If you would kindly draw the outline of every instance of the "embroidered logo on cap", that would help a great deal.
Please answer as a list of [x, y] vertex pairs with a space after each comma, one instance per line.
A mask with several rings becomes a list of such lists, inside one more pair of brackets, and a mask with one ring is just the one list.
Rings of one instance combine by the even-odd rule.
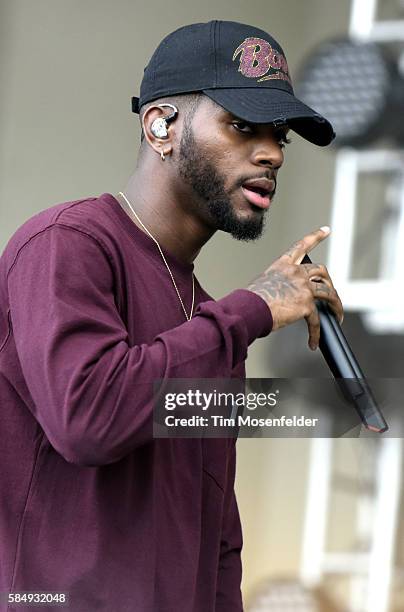
[[[232, 59], [234, 62], [239, 54], [240, 58], [239, 70], [245, 77], [257, 79], [257, 82], [280, 79], [288, 81], [291, 84], [287, 62], [284, 56], [270, 45], [267, 41], [256, 37], [246, 38], [236, 49]], [[273, 70], [269, 75], [270, 70]]]

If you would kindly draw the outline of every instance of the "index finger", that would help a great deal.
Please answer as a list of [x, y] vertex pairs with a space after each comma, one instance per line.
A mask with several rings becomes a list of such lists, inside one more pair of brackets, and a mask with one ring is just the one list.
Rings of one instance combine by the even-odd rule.
[[279, 259], [287, 258], [290, 263], [300, 264], [305, 255], [313, 249], [322, 241], [327, 238], [331, 230], [328, 226], [322, 226], [322, 227], [308, 234], [293, 244]]

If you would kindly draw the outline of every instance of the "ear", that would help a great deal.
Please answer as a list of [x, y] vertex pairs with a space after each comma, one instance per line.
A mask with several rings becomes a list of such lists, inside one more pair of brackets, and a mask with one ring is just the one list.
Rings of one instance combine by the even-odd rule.
[[[172, 116], [172, 110], [163, 108], [158, 105], [153, 105], [148, 107], [143, 116], [143, 129], [145, 137], [150, 146], [159, 154], [169, 155], [172, 151], [173, 147], [173, 138], [175, 133], [175, 129], [172, 118], [168, 123], [163, 122], [164, 118], [167, 117]], [[158, 127], [162, 128], [166, 127], [166, 130], [162, 129], [156, 130]], [[161, 123], [159, 127], [159, 119]], [[154, 130], [152, 128], [154, 124]]]

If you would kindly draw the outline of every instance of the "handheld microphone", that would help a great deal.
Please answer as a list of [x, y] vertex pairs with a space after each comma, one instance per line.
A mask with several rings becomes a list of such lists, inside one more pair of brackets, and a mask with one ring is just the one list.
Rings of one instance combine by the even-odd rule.
[[[365, 427], [374, 432], [382, 433], [388, 430], [388, 426], [380, 410], [356, 358], [333, 312], [324, 300], [315, 300], [320, 320], [320, 338], [319, 347], [333, 375], [347, 400], [353, 403]], [[312, 263], [307, 253], [301, 263]]]

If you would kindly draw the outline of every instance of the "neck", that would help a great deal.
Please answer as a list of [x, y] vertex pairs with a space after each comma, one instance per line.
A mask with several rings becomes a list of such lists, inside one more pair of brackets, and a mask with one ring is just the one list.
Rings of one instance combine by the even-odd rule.
[[[123, 192], [141, 221], [160, 245], [179, 260], [185, 263], [193, 263], [202, 247], [211, 237], [215, 230], [207, 226], [195, 213], [193, 207], [188, 205], [191, 196], [184, 192], [183, 188], [175, 189], [170, 183], [170, 178], [161, 166], [164, 162], [160, 162], [154, 172], [146, 172], [139, 167], [130, 178], [128, 183]], [[145, 230], [133, 214], [122, 196], [117, 194], [116, 198], [135, 224], [143, 231]]]

